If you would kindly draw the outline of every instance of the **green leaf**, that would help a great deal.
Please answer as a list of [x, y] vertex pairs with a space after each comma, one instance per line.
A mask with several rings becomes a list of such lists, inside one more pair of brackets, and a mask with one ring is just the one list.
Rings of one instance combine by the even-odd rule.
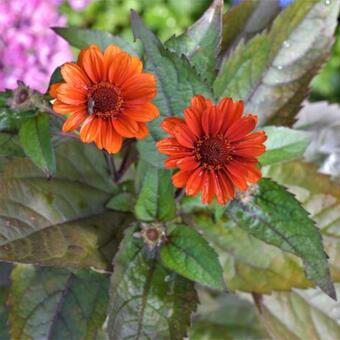
[[104, 270], [111, 271], [111, 260], [117, 249], [126, 227], [131, 222], [131, 218], [123, 214], [106, 212], [96, 216], [86, 217], [80, 220], [53, 225], [48, 226], [41, 230], [34, 231], [29, 235], [24, 238], [19, 238], [0, 247], [0, 259], [5, 261], [54, 266], [65, 267], [88, 268], [93, 267]]
[[225, 279], [228, 284], [228, 289], [235, 291], [253, 292], [267, 294], [273, 291], [289, 291], [293, 288], [302, 288], [311, 287], [314, 285], [305, 278], [302, 262], [298, 257], [283, 251], [256, 238], [235, 225], [232, 221], [226, 219], [225, 217], [216, 222], [209, 214], [200, 212], [190, 216], [190, 221], [193, 227], [200, 232], [205, 239], [209, 242], [218, 254], [223, 270]]
[[4, 91], [0, 91], [0, 107], [3, 108], [7, 107], [8, 105], [8, 101], [11, 96], [12, 98], [13, 92], [12, 90], [6, 90]]
[[223, 16], [223, 31], [222, 48], [221, 53], [224, 60], [230, 53], [233, 48], [235, 48], [240, 41], [247, 41], [256, 34], [264, 30], [272, 21], [279, 12], [279, 3], [274, 1], [269, 4], [265, 1], [255, 0], [243, 0], [236, 6], [231, 7]]
[[[158, 94], [154, 102], [159, 107], [162, 116], [183, 116], [183, 111], [190, 103], [192, 96], [199, 94], [204, 95], [208, 97], [212, 96], [210, 89], [202, 80], [188, 61], [186, 57], [180, 57], [164, 48], [162, 44], [156, 36], [144, 26], [137, 13], [134, 11], [131, 12], [131, 23], [134, 36], [142, 41], [145, 51], [145, 69], [155, 74], [157, 78]], [[151, 124], [151, 133], [156, 126], [156, 133], [160, 128], [158, 127], [159, 119]]]
[[192, 312], [196, 310], [197, 300], [197, 295], [192, 282], [167, 270], [146, 252], [141, 240], [132, 237], [136, 229], [132, 227], [128, 230], [114, 261], [115, 270], [111, 280], [110, 293], [109, 316], [107, 330], [110, 339], [176, 339], [180, 340], [186, 336]]
[[308, 84], [327, 56], [333, 40], [333, 34], [336, 27], [340, 2], [332, 1], [329, 5], [324, 1], [311, 0], [313, 1], [296, 1], [276, 18], [270, 31], [256, 36], [246, 44], [241, 43], [223, 64], [214, 84], [215, 95], [219, 97], [229, 96], [235, 99], [241, 99], [245, 101], [247, 111], [259, 114], [260, 125], [270, 121], [277, 123], [291, 124], [307, 93]]
[[[146, 138], [142, 140], [138, 140], [137, 143], [137, 148], [139, 153], [140, 159], [154, 167], [163, 168], [163, 165], [165, 158], [166, 160], [166, 156], [157, 151], [156, 144], [157, 139], [159, 139], [164, 136], [163, 133], [159, 133], [154, 130], [154, 134], [149, 136]], [[155, 134], [158, 134], [157, 138], [155, 138]]]
[[105, 269], [109, 266], [119, 240], [119, 232], [129, 221], [129, 217], [124, 214], [108, 213], [104, 206], [116, 192], [117, 188], [110, 179], [102, 153], [92, 146], [73, 141], [60, 144], [57, 149], [57, 173], [50, 181], [27, 159], [19, 159], [9, 162], [0, 176], [0, 244], [2, 256], [7, 259], [24, 261], [28, 259], [34, 263], [68, 266], [92, 266]]
[[[261, 318], [272, 338], [277, 339], [335, 339], [339, 338], [340, 331], [339, 318], [339, 313], [340, 303], [325, 298], [321, 291], [313, 289], [307, 290], [296, 290], [290, 293], [275, 293], [269, 296], [263, 296]], [[338, 294], [340, 294], [340, 284], [335, 285]]]
[[64, 80], [61, 74], [61, 68], [59, 67], [57, 67], [53, 72], [50, 79], [49, 86], [49, 87], [53, 84], [61, 82], [64, 82]]
[[105, 50], [108, 46], [112, 44], [116, 45], [127, 52], [132, 55], [136, 55], [138, 54], [132, 45], [121, 38], [117, 36], [112, 35], [111, 33], [94, 30], [72, 27], [54, 27], [53, 29], [58, 35], [62, 37], [73, 46], [82, 49], [86, 48], [92, 44], [96, 44], [101, 50]]
[[268, 335], [261, 324], [254, 305], [248, 301], [236, 295], [229, 294], [225, 294], [217, 296], [211, 296], [205, 291], [199, 293], [200, 303], [199, 307], [188, 337], [192, 340], [224, 340], [257, 339], [269, 339]]
[[307, 278], [313, 281], [327, 294], [335, 299], [335, 291], [330, 277], [327, 260], [327, 256], [324, 250], [320, 234], [313, 221], [309, 218], [308, 214], [294, 196], [290, 193], [282, 186], [268, 179], [262, 179], [257, 188], [257, 192], [251, 195], [245, 196], [233, 201], [229, 204], [227, 212], [234, 222], [249, 233], [262, 240], [294, 254], [302, 258], [304, 263]]
[[9, 292], [11, 282], [10, 277], [13, 265], [9, 264], [0, 262], [0, 340], [9, 340], [10, 336], [8, 327], [9, 309], [7, 303]]
[[52, 177], [55, 173], [56, 169], [56, 164], [54, 150], [51, 141], [50, 129], [49, 124], [49, 119], [48, 115], [44, 113], [40, 113], [40, 114], [32, 118], [26, 120], [22, 125], [19, 132], [20, 142], [25, 152], [31, 159], [35, 165], [46, 173], [48, 177]]
[[192, 280], [215, 289], [225, 289], [225, 284], [223, 278], [223, 272], [217, 255], [213, 248], [209, 246], [208, 242], [198, 233], [193, 229], [183, 225], [178, 225], [167, 235], [167, 242], [161, 247], [160, 254], [162, 263], [168, 268]]
[[287, 161], [302, 157], [304, 152], [309, 144], [311, 137], [310, 133], [302, 131], [295, 130], [283, 127], [278, 127], [270, 126], [263, 129], [268, 137], [267, 141], [265, 143], [266, 148], [266, 152], [258, 158], [261, 164], [262, 165], [266, 165], [284, 161]]
[[165, 48], [159, 39], [150, 31], [145, 27], [137, 13], [133, 10], [131, 13], [131, 23], [134, 36], [142, 41], [144, 47], [145, 69], [155, 75], [157, 79], [157, 95], [154, 102], [159, 108], [161, 116], [148, 124], [150, 130], [151, 136], [148, 140], [142, 141], [138, 141], [138, 148], [141, 153], [141, 157], [155, 166], [162, 167], [164, 156], [159, 154], [155, 147], [155, 142], [165, 135], [159, 125], [164, 117], [173, 116], [183, 116], [183, 111], [190, 103], [193, 96], [200, 94], [212, 98], [212, 92], [209, 86], [204, 82], [200, 76], [189, 62], [186, 56], [179, 56]]
[[23, 156], [24, 154], [21, 148], [16, 135], [2, 132], [4, 133], [0, 133], [0, 157], [5, 156], [10, 156], [8, 157], [15, 156]]
[[289, 190], [294, 193], [303, 204], [305, 208], [311, 215], [320, 229], [323, 237], [323, 242], [330, 259], [332, 277], [336, 282], [340, 282], [340, 264], [338, 260], [340, 256], [340, 230], [339, 226], [340, 214], [340, 185], [336, 182], [332, 181], [329, 176], [318, 173], [317, 166], [299, 161], [279, 164], [264, 168], [265, 174], [273, 178], [282, 184], [288, 186]]
[[13, 283], [11, 288], [10, 299], [11, 310], [10, 315], [11, 338], [24, 340], [29, 339], [95, 339], [105, 320], [108, 297], [109, 278], [105, 276], [94, 272], [81, 271], [77, 273], [62, 269], [43, 268], [19, 265], [14, 270], [12, 274]]
[[16, 120], [14, 116], [14, 113], [9, 110], [8, 108], [4, 107], [0, 107], [0, 131], [16, 131], [17, 127]]
[[222, 22], [223, 0], [214, 0], [209, 8], [205, 12], [200, 19], [196, 22], [183, 33], [177, 37], [173, 36], [164, 44], [179, 55], [184, 54], [196, 68], [205, 80], [206, 78], [211, 84], [216, 75], [216, 69], [217, 57], [220, 49], [222, 34]]
[[144, 141], [138, 141], [138, 149], [141, 153], [141, 158], [155, 166], [162, 167], [164, 158], [155, 148], [155, 142], [166, 135], [159, 125], [164, 117], [173, 116], [183, 116], [183, 111], [190, 103], [193, 96], [200, 94], [212, 98], [212, 92], [210, 88], [196, 71], [194, 67], [190, 64], [186, 56], [179, 56], [165, 48], [159, 39], [150, 31], [145, 27], [137, 13], [131, 10], [131, 23], [134, 36], [142, 41], [144, 47], [145, 69], [155, 75], [157, 79], [157, 95], [154, 102], [159, 108], [161, 116], [148, 124], [151, 133], [151, 137]]
[[156, 220], [165, 221], [174, 219], [176, 215], [176, 207], [174, 187], [171, 181], [171, 172], [168, 170], [151, 167], [149, 166], [144, 174], [144, 176], [140, 191], [138, 196], [135, 208], [135, 214], [138, 219], [146, 221], [151, 221]]
[[106, 204], [106, 208], [118, 211], [127, 212], [134, 212], [135, 198], [132, 194], [133, 193], [125, 192], [121, 192], [110, 199], [110, 201]]

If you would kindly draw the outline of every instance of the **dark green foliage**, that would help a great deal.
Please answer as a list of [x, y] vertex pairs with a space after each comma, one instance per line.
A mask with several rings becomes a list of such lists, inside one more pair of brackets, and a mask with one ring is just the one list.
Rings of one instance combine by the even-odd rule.
[[115, 270], [111, 280], [110, 295], [109, 318], [107, 330], [109, 337], [114, 340], [132, 339], [183, 339], [186, 335], [191, 313], [196, 310], [197, 296], [192, 282], [166, 270], [144, 247], [141, 240], [134, 238], [133, 234], [137, 229], [133, 227], [128, 230], [114, 261]]
[[292, 194], [287, 191], [284, 187], [268, 179], [262, 179], [256, 189], [254, 194], [246, 193], [239, 199], [232, 201], [226, 211], [233, 221], [242, 228], [263, 241], [281, 248], [282, 250], [290, 252], [302, 258], [304, 262], [307, 279], [308, 278], [313, 281], [326, 293], [335, 299], [335, 292], [333, 284], [331, 280], [327, 263], [327, 256], [324, 251], [320, 233], [315, 224], [310, 218], [305, 210]]

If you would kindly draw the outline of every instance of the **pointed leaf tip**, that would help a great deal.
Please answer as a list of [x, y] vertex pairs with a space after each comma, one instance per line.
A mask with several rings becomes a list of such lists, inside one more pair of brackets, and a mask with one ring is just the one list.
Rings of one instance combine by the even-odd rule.
[[284, 251], [292, 253], [298, 256], [303, 260], [306, 277], [314, 282], [330, 297], [335, 298], [335, 293], [329, 270], [327, 258], [324, 249], [320, 232], [306, 210], [302, 206], [292, 193], [288, 192], [286, 188], [267, 178], [264, 178], [259, 182], [256, 194], [252, 196], [245, 202], [242, 198], [232, 201], [228, 207], [227, 211], [229, 215], [238, 225], [249, 233], [265, 242], [280, 248]]
[[226, 291], [227, 289], [223, 277], [223, 271], [217, 254], [215, 251], [203, 237], [195, 230], [187, 226], [179, 225], [172, 230], [168, 236], [169, 240], [162, 247], [160, 251], [161, 262], [168, 268], [189, 279], [218, 290]]

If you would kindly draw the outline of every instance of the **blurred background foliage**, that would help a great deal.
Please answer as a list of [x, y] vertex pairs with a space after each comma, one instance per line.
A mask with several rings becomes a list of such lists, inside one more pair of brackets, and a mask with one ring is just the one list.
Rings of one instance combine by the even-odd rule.
[[146, 25], [156, 33], [163, 41], [169, 38], [171, 35], [180, 33], [198, 18], [210, 4], [211, 0], [180, 0], [182, 1], [174, 0], [95, 0], [90, 2], [84, 10], [76, 12], [70, 7], [69, 3], [65, 2], [60, 9], [63, 14], [67, 16], [69, 25], [78, 27], [98, 29], [120, 35], [128, 40], [132, 40], [132, 35], [130, 27], [130, 9], [134, 9], [140, 13]]
[[[182, 32], [196, 20], [197, 20], [210, 4], [211, 0], [111, 0], [92, 0], [83, 10], [75, 11], [66, 0], [60, 7], [61, 13], [67, 17], [68, 26], [72, 26], [96, 29], [106, 31], [119, 35], [131, 42], [132, 36], [129, 19], [129, 13], [132, 8], [139, 12], [147, 26], [151, 29], [164, 41], [174, 34], [178, 34]], [[312, 89], [310, 99], [314, 101], [326, 100], [330, 102], [340, 102], [340, 30], [338, 27], [336, 40], [332, 50], [330, 58], [312, 84]], [[225, 11], [231, 6], [231, 1], [225, 0]], [[286, 6], [290, 1], [284, 3], [281, 0], [280, 4]]]
[[312, 83], [312, 91], [311, 98], [313, 101], [326, 100], [330, 102], [340, 102], [340, 30], [338, 25], [336, 36], [336, 40], [333, 46], [330, 58], [323, 68], [318, 76], [314, 80]]

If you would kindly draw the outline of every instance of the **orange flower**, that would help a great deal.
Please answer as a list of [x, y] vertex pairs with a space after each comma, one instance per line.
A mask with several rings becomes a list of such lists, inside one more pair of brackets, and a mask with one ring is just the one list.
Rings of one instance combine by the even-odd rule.
[[246, 190], [250, 183], [256, 183], [261, 177], [261, 173], [257, 166], [258, 162], [256, 158], [262, 154], [265, 150], [264, 142], [267, 138], [264, 131], [252, 132], [257, 122], [257, 117], [253, 115], [242, 116], [244, 105], [242, 101], [236, 102], [229, 98], [222, 99], [217, 105], [213, 105], [211, 101], [201, 96], [195, 96], [192, 100], [191, 105], [184, 112], [185, 120], [173, 117], [167, 118], [162, 122], [161, 127], [172, 137], [162, 139], [157, 143], [157, 147], [160, 152], [169, 156], [165, 162], [165, 168], [177, 168], [181, 169], [172, 177], [174, 185], [179, 188], [185, 187], [186, 194], [192, 196], [202, 192], [202, 203], [210, 203], [216, 195], [218, 204], [224, 204], [235, 196], [235, 189]]
[[50, 92], [51, 96], [56, 99], [52, 107], [57, 113], [69, 115], [63, 126], [63, 131], [68, 132], [76, 129], [81, 126], [80, 135], [81, 140], [86, 143], [95, 142], [99, 149], [104, 149], [111, 153], [117, 153], [121, 148], [123, 137], [130, 138], [135, 137], [139, 139], [145, 138], [149, 133], [145, 123], [154, 119], [159, 116], [159, 109], [150, 102], [156, 96], [156, 80], [153, 74], [143, 72], [142, 62], [136, 57], [132, 57], [115, 45], [110, 45], [103, 54], [96, 45], [92, 45], [80, 52], [77, 63], [66, 63], [61, 68], [61, 73], [65, 82], [52, 85]]

